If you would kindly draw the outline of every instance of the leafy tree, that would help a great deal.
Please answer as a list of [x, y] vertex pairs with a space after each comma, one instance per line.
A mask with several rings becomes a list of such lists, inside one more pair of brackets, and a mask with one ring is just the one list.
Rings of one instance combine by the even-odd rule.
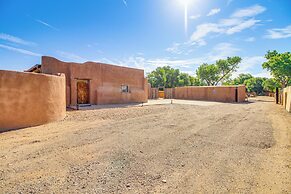
[[205, 81], [207, 85], [215, 85], [215, 84], [219, 79], [218, 74], [219, 76], [219, 70], [217, 66], [213, 64], [208, 64], [204, 63], [197, 69], [196, 73], [198, 78], [203, 82]]
[[273, 78], [269, 78], [271, 79], [267, 79], [263, 81], [262, 85], [264, 90], [267, 91], [271, 92], [275, 92], [277, 86], [278, 88], [280, 87], [280, 83], [279, 83]]
[[165, 66], [163, 67], [159, 67], [155, 70], [150, 73], [149, 73], [147, 77], [150, 84], [154, 87], [165, 87], [169, 88], [177, 86], [178, 81], [180, 73], [180, 72], [178, 69], [174, 69], [169, 66]]
[[241, 85], [245, 83], [245, 81], [251, 78], [252, 78], [254, 77], [250, 74], [242, 74], [244, 73], [240, 74], [239, 73], [238, 77], [237, 77], [233, 79], [229, 79], [223, 82], [223, 85]]
[[186, 73], [180, 73], [179, 77], [179, 81], [178, 86], [190, 86], [191, 84], [190, 75]]
[[190, 80], [191, 86], [205, 86], [206, 84], [200, 81], [201, 80], [196, 77], [192, 76], [190, 76]]
[[247, 91], [250, 92], [256, 92], [256, 94], [261, 95], [264, 93], [263, 83], [266, 79], [267, 78], [263, 78], [257, 77], [259, 78], [254, 77], [249, 79], [248, 79], [244, 82], [246, 86]]
[[286, 87], [291, 81], [291, 52], [279, 53], [275, 50], [273, 51], [268, 51], [265, 57], [267, 60], [267, 61], [263, 63], [262, 67], [270, 71], [274, 78], [281, 83], [281, 87]]
[[165, 66], [163, 67], [158, 67], [158, 68], [147, 75], [148, 80], [152, 87], [162, 87], [171, 88], [179, 86], [202, 85], [203, 85], [197, 78], [193, 77], [186, 73], [180, 73], [179, 69], [175, 69], [170, 67], [171, 66]]
[[205, 63], [200, 66], [197, 70], [196, 72], [197, 76], [202, 82], [206, 82], [207, 85], [216, 85], [219, 83], [229, 79], [233, 72], [237, 71], [238, 66], [242, 59], [240, 57], [236, 56], [234, 57], [229, 57], [226, 59], [222, 59], [218, 60], [215, 64], [209, 64]]
[[233, 85], [239, 85], [244, 84], [246, 80], [253, 78], [254, 77], [250, 74], [239, 74], [239, 76], [233, 80]]

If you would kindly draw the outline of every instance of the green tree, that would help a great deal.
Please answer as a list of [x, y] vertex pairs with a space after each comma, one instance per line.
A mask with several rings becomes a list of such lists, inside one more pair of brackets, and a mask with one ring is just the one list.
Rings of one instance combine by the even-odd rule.
[[262, 84], [263, 86], [264, 91], [275, 92], [276, 88], [276, 87], [280, 87], [280, 83], [279, 83], [273, 78], [268, 79], [264, 80]]
[[245, 81], [251, 78], [252, 78], [254, 77], [250, 74], [242, 74], [244, 73], [240, 74], [239, 73], [238, 77], [237, 77], [233, 79], [225, 80], [227, 81], [223, 82], [223, 85], [241, 85], [245, 83]]
[[200, 78], [201, 82], [206, 82], [207, 85], [215, 85], [215, 84], [219, 79], [219, 71], [218, 67], [214, 64], [210, 64], [204, 63], [196, 70], [196, 74], [199, 80]]
[[158, 68], [147, 75], [148, 80], [152, 87], [165, 87], [169, 88], [177, 86], [179, 79], [180, 72], [178, 69], [174, 69], [169, 66], [166, 66], [162, 67], [158, 67]]
[[182, 73], [177, 69], [172, 68], [169, 66], [165, 66], [163, 67], [159, 67], [147, 75], [148, 81], [151, 85], [153, 87], [162, 87], [171, 88], [179, 86], [202, 85], [198, 79], [194, 77], [193, 77], [186, 73]]
[[191, 84], [190, 75], [186, 73], [180, 73], [179, 77], [179, 81], [178, 86], [190, 86]]
[[291, 52], [279, 53], [275, 50], [273, 51], [268, 51], [265, 57], [267, 60], [267, 61], [263, 63], [262, 67], [270, 71], [272, 76], [278, 81], [280, 82], [281, 86], [282, 87], [286, 87], [291, 81]]
[[229, 57], [226, 59], [222, 59], [218, 60], [215, 64], [209, 64], [205, 63], [200, 66], [197, 70], [196, 72], [197, 76], [201, 81], [202, 82], [206, 82], [207, 85], [216, 85], [219, 83], [223, 82], [231, 77], [232, 73], [236, 71], [238, 67], [238, 66], [242, 59], [240, 57], [236, 56], [234, 57]]
[[250, 74], [239, 74], [239, 76], [233, 80], [233, 85], [239, 85], [244, 84], [246, 80], [253, 78], [254, 77]]
[[200, 81], [200, 79], [196, 77], [192, 76], [190, 76], [190, 80], [191, 86], [205, 86], [206, 84]]
[[249, 79], [248, 79], [244, 82], [246, 86], [247, 91], [250, 92], [256, 92], [256, 94], [261, 95], [264, 93], [263, 83], [266, 79], [267, 78], [254, 77]]

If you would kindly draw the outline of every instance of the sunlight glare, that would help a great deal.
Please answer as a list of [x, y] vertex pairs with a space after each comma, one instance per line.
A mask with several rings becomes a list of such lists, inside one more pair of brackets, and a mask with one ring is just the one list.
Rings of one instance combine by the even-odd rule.
[[188, 25], [188, 6], [191, 0], [179, 0], [179, 1], [184, 7], [184, 24], [185, 34], [187, 37]]
[[191, 1], [194, 1], [192, 0], [178, 0], [180, 4], [185, 6], [189, 5]]
[[191, 4], [195, 2], [196, 4], [198, 0], [176, 0], [178, 1], [180, 5], [184, 7], [184, 24], [185, 34], [187, 37], [188, 25], [188, 9]]

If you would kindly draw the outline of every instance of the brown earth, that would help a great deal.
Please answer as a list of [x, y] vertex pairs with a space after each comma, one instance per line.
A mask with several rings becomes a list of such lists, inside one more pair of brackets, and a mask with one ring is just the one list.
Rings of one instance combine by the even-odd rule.
[[41, 126], [8, 132], [0, 134], [0, 193], [144, 193], [291, 193], [291, 143], [291, 114], [285, 112], [281, 106], [275, 104], [267, 97], [254, 99], [252, 103], [235, 104], [219, 103], [207, 106], [173, 104], [138, 107], [117, 108], [69, 112], [65, 120]]

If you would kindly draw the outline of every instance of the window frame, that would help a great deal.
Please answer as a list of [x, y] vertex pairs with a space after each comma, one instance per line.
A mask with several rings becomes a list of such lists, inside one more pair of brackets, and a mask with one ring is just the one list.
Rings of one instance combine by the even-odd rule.
[[129, 86], [124, 84], [122, 85], [121, 86], [121, 92], [124, 93], [130, 93], [129, 88]]

